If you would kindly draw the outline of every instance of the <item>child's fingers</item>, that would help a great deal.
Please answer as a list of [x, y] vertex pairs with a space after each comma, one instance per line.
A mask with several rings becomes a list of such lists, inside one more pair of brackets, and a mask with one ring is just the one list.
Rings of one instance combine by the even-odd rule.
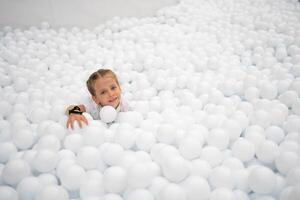
[[78, 123], [80, 128], [82, 128], [82, 125], [81, 120], [77, 120]]
[[88, 122], [86, 118], [84, 116], [83, 118], [83, 122], [87, 125], [88, 125]]
[[73, 130], [74, 128], [73, 123], [75, 122], [71, 121], [73, 122], [70, 122], [71, 129]]
[[76, 120], [80, 128], [84, 127], [83, 126], [82, 122], [83, 124], [84, 122], [87, 126], [88, 124], [88, 123], [87, 119], [83, 116], [79, 115], [80, 116], [73, 116], [68, 119], [67, 124], [67, 128], [71, 128], [73, 131], [74, 127], [74, 123], [76, 123]]
[[67, 128], [70, 128], [70, 126], [72, 130], [73, 129], [73, 125], [72, 121], [68, 120], [67, 123]]
[[68, 120], [66, 125], [68, 129], [70, 126], [70, 121]]

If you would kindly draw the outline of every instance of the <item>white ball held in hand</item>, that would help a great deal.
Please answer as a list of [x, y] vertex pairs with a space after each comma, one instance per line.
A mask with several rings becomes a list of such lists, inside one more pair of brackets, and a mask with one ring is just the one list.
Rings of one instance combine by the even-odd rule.
[[111, 106], [104, 106], [100, 111], [100, 118], [103, 122], [107, 123], [111, 123], [112, 122], [116, 119], [117, 115], [117, 113], [116, 109]]

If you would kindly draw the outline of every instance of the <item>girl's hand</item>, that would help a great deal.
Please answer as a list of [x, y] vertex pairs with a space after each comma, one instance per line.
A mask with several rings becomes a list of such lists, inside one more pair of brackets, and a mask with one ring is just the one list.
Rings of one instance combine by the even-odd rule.
[[81, 129], [84, 122], [87, 126], [88, 124], [88, 122], [84, 115], [78, 114], [70, 114], [67, 122], [67, 128], [71, 127], [72, 131], [74, 128], [74, 122], [77, 121], [79, 125], [79, 126]]

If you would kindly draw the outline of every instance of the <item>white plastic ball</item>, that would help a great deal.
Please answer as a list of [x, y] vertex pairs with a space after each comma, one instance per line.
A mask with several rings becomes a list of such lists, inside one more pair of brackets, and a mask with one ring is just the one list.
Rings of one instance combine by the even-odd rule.
[[278, 96], [278, 100], [280, 101], [288, 107], [291, 107], [296, 100], [297, 100], [298, 96], [298, 95], [295, 91], [289, 90], [285, 92]]
[[274, 174], [272, 170], [266, 167], [262, 166], [259, 166], [252, 168], [249, 174], [249, 186], [251, 189], [253, 191], [259, 194], [270, 194], [273, 190], [275, 186], [276, 182], [275, 174]]
[[200, 156], [201, 154], [202, 147], [202, 143], [200, 141], [196, 140], [195, 139], [191, 137], [187, 137], [187, 138], [182, 139], [179, 144], [179, 151], [183, 157], [185, 157], [187, 159], [194, 159]]
[[168, 144], [171, 144], [175, 142], [176, 130], [176, 129], [173, 125], [169, 124], [162, 124], [158, 129], [156, 135], [157, 141]]
[[158, 198], [159, 194], [159, 193], [161, 190], [163, 188], [170, 182], [165, 178], [161, 176], [156, 176], [158, 177], [154, 177], [151, 181], [150, 185], [148, 186], [148, 190], [152, 193], [155, 198]]
[[251, 114], [250, 119], [252, 125], [257, 125], [261, 126], [265, 128], [269, 127], [271, 123], [271, 117], [268, 112], [267, 112], [264, 110], [259, 110], [255, 111]]
[[56, 166], [58, 162], [58, 154], [55, 152], [51, 150], [45, 149], [44, 149], [37, 151], [37, 152], [33, 161], [33, 165], [34, 169], [35, 169], [40, 172], [49, 172], [53, 170]]
[[153, 154], [155, 155], [150, 154], [153, 156], [154, 160], [160, 164], [161, 164], [166, 160], [172, 156], [180, 156], [178, 149], [171, 145], [164, 145], [163, 143], [157, 143], [158, 145], [155, 147], [157, 147], [160, 145], [159, 144], [163, 144], [162, 148], [160, 149], [158, 148], [157, 155]]
[[154, 134], [150, 132], [143, 131], [137, 134], [136, 139], [135, 143], [138, 149], [149, 152], [151, 148], [156, 142], [156, 140]]
[[205, 146], [202, 150], [200, 158], [206, 161], [213, 167], [217, 166], [218, 165], [222, 162], [223, 158], [221, 151], [217, 148], [212, 146]]
[[204, 200], [209, 198], [211, 190], [210, 186], [205, 178], [204, 178], [197, 176], [190, 176], [181, 183], [182, 187], [185, 189], [187, 196], [188, 199], [193, 200]]
[[47, 126], [46, 127], [45, 134], [48, 134], [56, 136], [59, 140], [61, 140], [65, 137], [66, 131], [66, 130], [61, 124], [57, 123], [51, 123]]
[[22, 159], [23, 159], [30, 164], [33, 163], [33, 160], [35, 156], [37, 151], [32, 149], [30, 150], [25, 151], [23, 155], [22, 154]]
[[261, 143], [256, 150], [256, 155], [259, 160], [265, 163], [272, 163], [278, 154], [279, 153], [279, 149], [276, 143], [275, 143], [271, 141], [265, 141]]
[[119, 193], [123, 192], [126, 187], [127, 183], [127, 174], [126, 170], [120, 167], [114, 166], [105, 170], [103, 176], [103, 180], [104, 188], [107, 192], [116, 193], [118, 194]]
[[229, 136], [227, 132], [222, 130], [223, 129], [212, 129], [210, 134], [209, 135], [207, 139], [207, 144], [213, 146], [217, 147], [218, 149], [222, 150], [227, 148], [229, 144]]
[[243, 130], [249, 125], [249, 121], [250, 121], [248, 117], [243, 113], [238, 113], [234, 115], [233, 118], [234, 120], [238, 122], [238, 123], [241, 127], [242, 131]]
[[30, 112], [29, 118], [32, 123], [34, 123], [38, 124], [48, 119], [48, 114], [49, 114], [48, 110], [43, 109], [45, 108], [38, 107], [33, 109]]
[[279, 148], [280, 146], [280, 150], [290, 151], [294, 152], [298, 152], [300, 149], [299, 140], [300, 142], [300, 135], [296, 132], [292, 132], [287, 134], [284, 141], [280, 143]]
[[200, 142], [200, 143], [202, 147], [209, 134], [209, 131], [203, 126], [196, 126], [190, 130], [188, 130], [187, 134], [186, 132], [186, 137], [189, 138], [193, 138], [199, 142]]
[[284, 122], [284, 127], [283, 127], [285, 131], [289, 133], [292, 132], [299, 132], [300, 130], [300, 118], [298, 116], [294, 115], [290, 115], [287, 119], [285, 123]]
[[259, 98], [259, 94], [260, 94], [259, 90], [255, 87], [250, 87], [246, 89], [245, 92], [244, 97], [245, 95], [245, 99], [251, 102]]
[[91, 177], [92, 178], [87, 178], [87, 179], [83, 181], [80, 187], [80, 197], [83, 199], [87, 199], [91, 197], [102, 197], [104, 194], [103, 183], [102, 176], [101, 178]]
[[58, 183], [57, 177], [54, 175], [50, 173], [42, 173], [44, 174], [40, 174], [38, 177], [38, 178], [43, 185], [48, 185], [53, 184], [57, 185]]
[[10, 76], [6, 75], [1, 75], [0, 84], [2, 87], [10, 85], [12, 81], [12, 78]]
[[147, 165], [148, 168], [151, 176], [152, 178], [155, 177], [160, 176], [161, 174], [161, 169], [159, 165], [157, 164], [159, 163], [153, 162], [148, 162]]
[[76, 156], [75, 153], [67, 149], [63, 149], [58, 152], [58, 156], [59, 160], [66, 159], [75, 159]]
[[144, 189], [135, 189], [137, 190], [133, 190], [127, 194], [126, 200], [141, 200], [139, 199], [148, 200], [154, 200], [154, 197], [153, 196], [148, 190]]
[[278, 92], [276, 87], [272, 84], [267, 82], [264, 82], [260, 87], [260, 96], [263, 98], [269, 99], [273, 99], [277, 97]]
[[300, 82], [298, 77], [297, 79], [292, 82], [290, 86], [293, 91], [295, 91], [299, 96], [300, 94]]
[[103, 200], [123, 200], [123, 198], [119, 195], [111, 193], [107, 194], [103, 196]]
[[299, 115], [300, 113], [300, 100], [298, 97], [294, 102], [291, 107], [292, 107], [292, 111], [296, 114]]
[[76, 162], [75, 159], [63, 159], [59, 161], [56, 167], [56, 173], [58, 177], [60, 177], [64, 174], [66, 170]]
[[151, 178], [152, 178], [148, 168], [147, 165], [146, 165], [142, 163], [136, 163], [128, 169], [128, 186], [132, 188], [146, 188], [150, 183]]
[[300, 184], [298, 184], [293, 187], [292, 188], [288, 196], [289, 199], [291, 200], [295, 200], [299, 199], [300, 195], [300, 191], [299, 193], [300, 189]]
[[30, 148], [33, 144], [35, 141], [35, 136], [37, 135], [30, 130], [24, 129], [25, 130], [20, 130], [14, 133], [13, 132], [12, 139], [17, 148], [24, 150]]
[[288, 115], [284, 113], [286, 112], [277, 108], [273, 109], [272, 109], [268, 112], [270, 112], [271, 122], [271, 124], [277, 126], [281, 126], [285, 120], [286, 119], [286, 115]]
[[89, 145], [97, 147], [105, 142], [104, 132], [106, 131], [105, 127], [99, 124], [99, 126], [92, 126], [90, 123], [86, 128], [81, 131], [83, 131], [82, 135], [83, 139], [83, 142], [85, 145]]
[[220, 187], [222, 188], [217, 188], [211, 192], [210, 199], [211, 200], [234, 200], [235, 198], [233, 191], [229, 189], [225, 188]]
[[3, 100], [1, 101], [0, 102], [0, 115], [4, 117], [6, 117], [10, 114], [12, 110], [12, 105], [8, 102]]
[[85, 170], [80, 166], [75, 164], [70, 166], [69, 167], [68, 169], [64, 171], [64, 175], [63, 173], [60, 178], [62, 186], [69, 190], [78, 190], [86, 178], [86, 174]]
[[189, 166], [186, 160], [179, 156], [170, 156], [163, 161], [162, 171], [164, 176], [168, 179], [173, 182], [179, 182], [183, 180], [189, 175], [190, 171]]
[[292, 169], [287, 173], [286, 180], [289, 185], [293, 185], [300, 184], [300, 167], [296, 167]]
[[4, 182], [10, 185], [16, 185], [24, 178], [30, 175], [31, 173], [30, 167], [28, 163], [25, 161], [21, 159], [16, 159], [14, 160], [10, 160], [5, 166], [2, 172], [2, 178]]
[[140, 125], [140, 129], [142, 129], [144, 131], [152, 132], [156, 132], [158, 128], [159, 124], [158, 125], [158, 121], [157, 119], [153, 119], [149, 118], [154, 116], [150, 116], [154, 114], [154, 112], [153, 112], [150, 114], [149, 114], [146, 120], [142, 121]]
[[99, 115], [100, 115], [100, 119], [104, 122], [106, 123], [110, 123], [114, 121], [115, 120], [117, 116], [117, 112], [116, 112], [115, 108], [114, 108], [111, 106], [105, 106], [101, 108]]
[[268, 127], [265, 131], [265, 134], [267, 139], [272, 141], [276, 143], [277, 144], [279, 144], [284, 138], [285, 134], [284, 132], [280, 127], [276, 126], [272, 126]]
[[135, 102], [135, 104], [133, 106], [133, 110], [135, 110], [135, 111], [140, 113], [144, 116], [145, 116], [149, 113], [150, 109], [150, 103], [147, 101], [145, 101], [146, 99], [148, 99], [145, 95], [146, 94], [143, 94], [148, 92], [147, 91], [146, 89], [145, 92], [143, 92], [145, 93], [141, 93], [142, 98], [145, 99], [145, 100], [144, 101], [140, 101]]
[[123, 129], [123, 130], [119, 128], [117, 132], [115, 133], [114, 138], [115, 142], [119, 144], [125, 149], [130, 149], [134, 146], [135, 142], [136, 135], [135, 132], [130, 129]]
[[14, 87], [17, 92], [22, 92], [27, 90], [29, 85], [27, 79], [20, 77], [18, 79], [17, 77], [14, 81]]
[[143, 120], [143, 115], [137, 112], [133, 111], [129, 111], [125, 112], [122, 112], [118, 113], [118, 115], [116, 121], [120, 123], [127, 123], [133, 126], [134, 127], [138, 127]]
[[235, 170], [239, 170], [244, 168], [244, 165], [242, 161], [238, 159], [233, 157], [228, 157], [230, 158], [225, 159], [222, 164], [227, 167], [234, 171]]
[[286, 56], [287, 58], [287, 51], [285, 47], [283, 46], [278, 47], [276, 48], [275, 57], [278, 59], [276, 60], [282, 61]]
[[125, 151], [124, 154], [121, 159], [118, 163], [118, 166], [124, 167], [124, 168], [128, 169], [134, 165], [134, 164], [138, 162], [137, 159], [137, 158], [134, 153], [133, 153], [130, 151]]
[[233, 183], [231, 168], [230, 170], [228, 167], [223, 166], [219, 166], [213, 169], [211, 174], [209, 178], [210, 184], [212, 187], [217, 188], [224, 187], [229, 189], [233, 189], [234, 185], [234, 181]]
[[94, 169], [97, 167], [98, 160], [100, 159], [100, 152], [96, 147], [90, 146], [83, 146], [82, 149], [81, 147], [77, 153], [77, 160], [80, 165], [85, 169], [87, 170]]
[[281, 175], [277, 173], [275, 174], [276, 178], [276, 182], [275, 180], [276, 184], [274, 190], [273, 188], [272, 196], [277, 197], [275, 198], [279, 198], [280, 195], [284, 189], [285, 188], [288, 186], [288, 182], [289, 181], [285, 180], [289, 178], [284, 177]]
[[11, 129], [14, 133], [15, 132], [22, 130], [31, 128], [30, 127], [30, 123], [25, 119], [24, 120], [20, 119], [21, 120], [18, 120], [11, 122]]
[[294, 152], [286, 151], [282, 151], [284, 152], [280, 152], [278, 156], [275, 159], [275, 164], [278, 171], [283, 174], [287, 174], [290, 170], [297, 166], [299, 166], [300, 160], [298, 155]]
[[[278, 95], [279, 95], [287, 91], [289, 88], [291, 84], [291, 81], [289, 80], [279, 80], [277, 83]], [[299, 96], [299, 93], [298, 94]]]
[[136, 151], [135, 154], [136, 157], [138, 162], [143, 163], [147, 163], [152, 161], [152, 159], [149, 153], [142, 151]]
[[68, 192], [62, 187], [57, 185], [51, 184], [49, 185], [47, 185], [37, 192], [36, 197], [36, 199], [43, 200], [54, 200], [52, 199], [59, 200], [68, 200], [69, 198]]
[[246, 130], [244, 137], [246, 140], [253, 144], [254, 144], [255, 147], [257, 147], [265, 140], [265, 136], [263, 132], [261, 132], [258, 130], [248, 131]]
[[5, 163], [9, 160], [10, 156], [16, 153], [17, 153], [17, 149], [15, 145], [11, 142], [3, 142], [2, 144], [1, 142], [0, 149], [0, 163]]
[[232, 152], [234, 156], [243, 161], [249, 161], [253, 159], [255, 154], [255, 146], [250, 142], [246, 140], [241, 138], [233, 143], [232, 148]]
[[38, 177], [26, 177], [18, 184], [17, 189], [18, 195], [20, 199], [25, 200], [32, 200], [36, 197], [35, 196], [40, 189], [42, 189], [42, 184]]
[[18, 200], [18, 193], [11, 187], [3, 185], [1, 185], [0, 188], [0, 196], [1, 200]]
[[212, 171], [212, 168], [208, 162], [204, 160], [200, 159], [196, 159], [191, 162], [190, 173], [191, 176], [199, 176], [204, 178], [208, 178]]
[[75, 133], [74, 134], [70, 134], [65, 137], [64, 142], [64, 144], [63, 142], [65, 148], [69, 150], [70, 150], [75, 153], [80, 149], [83, 144], [83, 136], [81, 134]]
[[282, 191], [279, 196], [280, 200], [290, 200], [290, 197], [289, 196], [293, 188], [292, 186], [288, 186], [290, 187], [285, 187]]
[[233, 191], [236, 199], [243, 200], [250, 200], [248, 196], [248, 194], [241, 190], [235, 190]]
[[187, 195], [184, 189], [180, 186], [176, 184], [172, 183], [171, 183], [162, 188], [161, 190], [159, 194], [158, 200], [187, 200]]
[[104, 147], [101, 151], [101, 156], [104, 162], [109, 165], [115, 165], [120, 162], [120, 161], [124, 154], [124, 150], [123, 147], [118, 144], [112, 143], [107, 143], [108, 145]]
[[223, 123], [221, 128], [224, 130], [225, 130], [229, 137], [230, 141], [234, 141], [235, 140], [239, 137], [240, 137], [240, 136], [242, 132], [242, 127], [236, 120], [230, 119], [228, 119], [223, 122], [225, 123]]
[[252, 190], [249, 187], [248, 179], [249, 175], [249, 170], [243, 169], [239, 169], [241, 170], [237, 170], [233, 171], [233, 177], [235, 185], [235, 188], [243, 191], [247, 193], [248, 193]]

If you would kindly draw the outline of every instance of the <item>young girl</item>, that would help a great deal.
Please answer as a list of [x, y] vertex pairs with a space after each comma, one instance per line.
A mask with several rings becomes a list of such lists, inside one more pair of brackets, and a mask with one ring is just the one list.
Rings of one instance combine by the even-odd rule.
[[115, 108], [119, 112], [123, 112], [128, 110], [128, 106], [124, 104], [121, 100], [121, 89], [117, 77], [114, 72], [108, 69], [99, 69], [99, 70], [91, 74], [87, 82], [87, 87], [92, 97], [84, 104], [78, 105], [70, 105], [67, 109], [66, 113], [69, 117], [67, 121], [67, 128], [71, 127], [73, 129], [75, 120], [77, 121], [81, 129], [84, 122], [88, 126], [88, 122], [84, 115], [81, 114], [84, 112], [88, 112], [95, 120], [100, 119], [99, 112], [103, 106], [111, 106]]

